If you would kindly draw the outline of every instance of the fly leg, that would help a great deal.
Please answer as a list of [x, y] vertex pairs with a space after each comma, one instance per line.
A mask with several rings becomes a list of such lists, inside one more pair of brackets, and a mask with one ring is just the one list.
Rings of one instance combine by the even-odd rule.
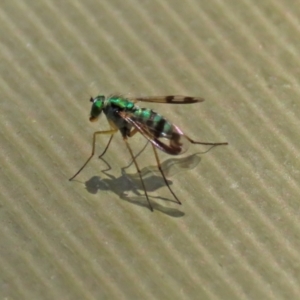
[[117, 129], [113, 129], [109, 130], [103, 131], [98, 131], [94, 132], [93, 136], [92, 147], [92, 151], [90, 156], [84, 164], [69, 180], [70, 181], [71, 181], [81, 172], [91, 159], [93, 157], [95, 150], [96, 136], [102, 134], [110, 134], [111, 136], [109, 141], [104, 151], [100, 156], [100, 157], [104, 155], [112, 139], [113, 135], [113, 134], [117, 132]]
[[172, 190], [165, 176], [161, 167], [160, 161], [158, 155], [157, 151], [154, 145], [152, 144], [151, 144], [153, 149], [157, 164], [157, 166], [165, 182], [165, 183], [169, 190], [176, 200], [178, 204], [182, 204], [181, 203], [180, 201]]
[[[136, 168], [140, 178], [144, 191], [145, 195], [149, 205], [149, 209], [153, 212], [153, 208], [150, 202], [146, 189], [144, 182], [141, 175], [141, 172], [133, 154], [132, 150], [128, 142], [127, 137], [123, 137], [125, 143], [129, 151]], [[129, 137], [133, 136], [138, 130], [134, 129], [129, 133]]]

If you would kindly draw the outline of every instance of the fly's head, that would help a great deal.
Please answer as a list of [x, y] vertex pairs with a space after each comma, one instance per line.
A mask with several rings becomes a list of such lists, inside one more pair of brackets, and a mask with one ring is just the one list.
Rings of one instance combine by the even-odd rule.
[[90, 100], [90, 102], [94, 103], [92, 105], [90, 113], [90, 118], [88, 119], [92, 122], [97, 121], [97, 120], [101, 114], [102, 111], [104, 107], [105, 96], [101, 95], [98, 96], [94, 98], [91, 97]]

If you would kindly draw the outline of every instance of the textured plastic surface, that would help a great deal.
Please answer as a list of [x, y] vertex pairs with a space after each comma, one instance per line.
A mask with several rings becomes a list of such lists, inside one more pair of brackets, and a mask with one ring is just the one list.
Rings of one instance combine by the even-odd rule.
[[[299, 58], [300, 8], [297, 1], [197, 1], [139, 1], [135, 0], [85, 1], [56, 1], [2, 1], [0, 15], [0, 72], [1, 76], [0, 161], [0, 299], [231, 299], [300, 299], [300, 205], [300, 150]], [[68, 181], [90, 154], [93, 130], [109, 129], [104, 116], [96, 123], [89, 123], [90, 97], [110, 93], [143, 96], [177, 94], [204, 97], [206, 102], [189, 105], [145, 105], [166, 116], [196, 141], [229, 142], [229, 146], [215, 148], [204, 154], [195, 154], [208, 148], [192, 146], [180, 159], [160, 154], [174, 191], [184, 204], [180, 207], [173, 200], [158, 173], [152, 172], [155, 161], [151, 148], [147, 147], [138, 158], [155, 211], [149, 211], [133, 166], [121, 172], [131, 161], [119, 134], [114, 138], [104, 161], [94, 158], [73, 183]], [[130, 142], [136, 154], [147, 144], [144, 138], [136, 136]], [[97, 154], [105, 147], [107, 136], [97, 141]]]

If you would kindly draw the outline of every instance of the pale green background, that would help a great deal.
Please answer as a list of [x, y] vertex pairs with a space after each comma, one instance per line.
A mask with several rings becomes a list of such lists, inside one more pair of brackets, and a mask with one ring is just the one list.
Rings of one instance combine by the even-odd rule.
[[[0, 299], [230, 299], [300, 299], [300, 186], [299, 82], [300, 72], [300, 2], [290, 0], [236, 1], [178, 1], [111, 0], [107, 1], [13, 1], [3, 0], [0, 12], [0, 69], [1, 77], [0, 160]], [[169, 156], [161, 155], [174, 191], [184, 204], [176, 205], [157, 173], [149, 173], [145, 179], [155, 212], [150, 212], [140, 189], [140, 183], [121, 171], [131, 162], [119, 133], [115, 138], [105, 158], [111, 169], [107, 174], [102, 172], [107, 166], [104, 161], [95, 158], [73, 183], [68, 181], [90, 154], [92, 131], [109, 128], [104, 117], [96, 125], [88, 122], [90, 104], [87, 99], [98, 94], [122, 93], [130, 96], [179, 94], [205, 97], [205, 103], [184, 106], [148, 105], [166, 116], [196, 140], [217, 142], [228, 141], [230, 146], [215, 148], [205, 154], [195, 154], [208, 148], [192, 145], [179, 161], [168, 161]], [[149, 145], [138, 159], [142, 169], [156, 165]], [[137, 154], [146, 144], [142, 136], [132, 138], [132, 147]], [[97, 154], [105, 147], [107, 136], [97, 142]], [[199, 158], [195, 165], [189, 165], [189, 158]], [[125, 173], [135, 174], [131, 166]], [[175, 162], [181, 163], [177, 169]]]

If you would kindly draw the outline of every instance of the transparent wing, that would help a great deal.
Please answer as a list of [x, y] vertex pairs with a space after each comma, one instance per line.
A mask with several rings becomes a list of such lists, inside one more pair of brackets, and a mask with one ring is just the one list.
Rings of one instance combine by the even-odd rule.
[[135, 102], [139, 101], [144, 102], [165, 103], [170, 104], [189, 104], [193, 103], [202, 102], [204, 101], [204, 99], [199, 97], [195, 97], [176, 95], [171, 95], [167, 96], [159, 96], [143, 97], [139, 97], [129, 98], [129, 99]]
[[[118, 113], [123, 119], [132, 125], [147, 139], [157, 148], [171, 155], [176, 155], [184, 153], [188, 149], [189, 141], [178, 127], [168, 121], [163, 117], [152, 111], [151, 110], [152, 115], [151, 118], [143, 119], [137, 116], [130, 112], [125, 112], [123, 111]], [[158, 123], [153, 121], [156, 116], [159, 120], [160, 119]]]

